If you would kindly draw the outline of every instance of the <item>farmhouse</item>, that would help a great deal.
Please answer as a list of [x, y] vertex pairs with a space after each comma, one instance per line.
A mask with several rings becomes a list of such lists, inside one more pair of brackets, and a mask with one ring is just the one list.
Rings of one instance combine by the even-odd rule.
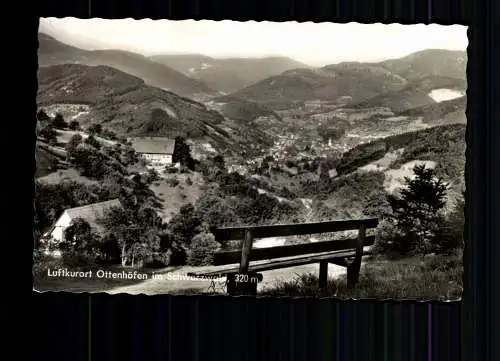
[[158, 137], [141, 137], [137, 138], [130, 138], [129, 140], [131, 143], [134, 150], [142, 157], [148, 161], [151, 166], [158, 167], [163, 167], [172, 164], [172, 157], [175, 145], [175, 140], [170, 138]]
[[43, 238], [49, 242], [49, 245], [57, 246], [60, 242], [64, 241], [64, 235], [65, 231], [75, 219], [83, 219], [91, 226], [94, 231], [98, 232], [102, 232], [102, 226], [96, 221], [105, 215], [106, 212], [116, 207], [121, 208], [122, 206], [118, 199], [113, 199], [113, 200], [97, 203], [87, 205], [70, 209], [66, 209], [48, 232], [44, 234]]

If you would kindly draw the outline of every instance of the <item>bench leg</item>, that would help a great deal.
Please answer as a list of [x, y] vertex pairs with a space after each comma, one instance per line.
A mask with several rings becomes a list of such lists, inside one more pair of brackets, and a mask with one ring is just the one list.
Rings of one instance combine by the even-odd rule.
[[361, 263], [363, 252], [363, 248], [365, 237], [365, 232], [366, 230], [364, 225], [361, 225], [358, 232], [358, 244], [356, 248], [355, 258], [347, 267], [347, 288], [350, 289], [354, 288], [358, 282], [360, 273]]
[[347, 267], [347, 288], [350, 289], [354, 288], [358, 282], [359, 278], [361, 263], [361, 262], [352, 261]]
[[319, 288], [324, 288], [327, 286], [328, 274], [328, 261], [322, 261], [318, 264], [320, 265], [319, 274]]

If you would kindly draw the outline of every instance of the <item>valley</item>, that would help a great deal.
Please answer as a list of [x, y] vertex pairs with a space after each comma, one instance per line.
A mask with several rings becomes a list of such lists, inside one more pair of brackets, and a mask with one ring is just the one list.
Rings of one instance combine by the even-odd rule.
[[[334, 163], [359, 147], [382, 139], [450, 124], [465, 124], [465, 104], [464, 89], [456, 90], [463, 80], [424, 75], [421, 79], [414, 74], [409, 81], [397, 74], [388, 77], [389, 69], [397, 68], [396, 63], [390, 65], [371, 64], [347, 63], [316, 70], [307, 69], [287, 70], [281, 75], [281, 79], [306, 75], [323, 79], [318, 86], [322, 87], [329, 82], [335, 82], [337, 99], [333, 101], [323, 98], [293, 101], [287, 109], [251, 97], [246, 100], [237, 94], [198, 102], [146, 84], [144, 80], [108, 66], [92, 66], [77, 64], [62, 64], [40, 68], [39, 104], [51, 117], [60, 114], [69, 121], [76, 121], [85, 128], [97, 122], [124, 139], [133, 136], [184, 136], [189, 142], [194, 159], [201, 160], [220, 154], [226, 158], [228, 170], [248, 177], [260, 173], [264, 164], [269, 164], [290, 178], [317, 177], [320, 172], [326, 172], [332, 179], [339, 176], [339, 170], [333, 166], [319, 171], [318, 164], [327, 162]], [[166, 220], [185, 204], [195, 202], [200, 191], [189, 187], [181, 194], [174, 194], [164, 185], [153, 186], [156, 195], [166, 202], [178, 198], [172, 211], [162, 213]], [[360, 171], [375, 170], [379, 172], [389, 167], [388, 160], [396, 161], [399, 153], [390, 150], [372, 163], [360, 166]], [[365, 88], [367, 79], [378, 86], [377, 95], [360, 103], [355, 100], [368, 96], [354, 94]], [[57, 137], [60, 143], [67, 143], [75, 132], [60, 130]], [[403, 96], [410, 102], [404, 107], [391, 107], [392, 103]], [[359, 82], [359, 88], [342, 87], [345, 82]], [[386, 179], [384, 188], [393, 190], [395, 182]], [[278, 189], [295, 181], [290, 180], [282, 184], [272, 184], [271, 188]], [[299, 169], [305, 164], [313, 164], [314, 171]], [[299, 89], [303, 84], [292, 85], [290, 89]], [[287, 163], [300, 163], [299, 168], [295, 165], [288, 168]], [[118, 141], [101, 139], [111, 145]], [[266, 84], [274, 86], [276, 80], [269, 80]], [[406, 173], [401, 170], [399, 178], [399, 182]], [[435, 86], [429, 82], [431, 78], [435, 81]], [[441, 88], [445, 84], [454, 88]], [[425, 90], [426, 98], [420, 98]], [[85, 139], [87, 134], [80, 132]]]

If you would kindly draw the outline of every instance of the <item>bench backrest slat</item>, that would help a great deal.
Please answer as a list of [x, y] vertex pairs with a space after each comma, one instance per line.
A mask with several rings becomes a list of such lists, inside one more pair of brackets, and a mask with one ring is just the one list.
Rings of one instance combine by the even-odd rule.
[[[286, 246], [282, 246], [263, 248], [252, 248], [249, 257], [249, 261], [256, 261], [304, 255], [309, 254], [343, 250], [352, 249], [354, 250], [357, 246], [358, 242], [358, 238], [348, 238], [350, 239], [334, 240]], [[222, 265], [240, 262], [242, 255], [242, 251], [224, 251], [215, 253], [213, 263], [215, 265]], [[366, 236], [364, 242], [364, 246], [372, 246], [376, 238], [374, 236]]]
[[[283, 237], [297, 235], [302, 235], [335, 232], [353, 230], [358, 230], [363, 223], [366, 229], [375, 228], [378, 226], [378, 218], [363, 219], [321, 222], [311, 223], [274, 225], [234, 227], [212, 229], [212, 232], [218, 242], [234, 240], [243, 240], [245, 236], [245, 232], [250, 229], [252, 234], [253, 239], [273, 237]], [[252, 248], [252, 253], [255, 251]]]

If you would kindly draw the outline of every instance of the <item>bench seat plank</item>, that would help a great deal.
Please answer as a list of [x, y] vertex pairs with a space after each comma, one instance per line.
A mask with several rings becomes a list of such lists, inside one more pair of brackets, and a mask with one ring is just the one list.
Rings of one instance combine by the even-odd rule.
[[[304, 256], [310, 254], [317, 254], [327, 252], [344, 251], [357, 248], [358, 242], [358, 238], [348, 238], [346, 239], [323, 241], [293, 245], [259, 248], [252, 248], [250, 255], [250, 261], [253, 262], [274, 259], [281, 259], [287, 257], [291, 257]], [[215, 254], [213, 262], [214, 266], [225, 265], [239, 262], [241, 258], [242, 252], [241, 251], [222, 251]], [[375, 236], [367, 236], [364, 241], [364, 246], [372, 246], [375, 241]]]
[[[337, 251], [329, 252], [325, 252], [317, 254], [311, 254], [298, 257], [292, 257], [284, 259], [273, 259], [258, 263], [250, 264], [248, 272], [260, 272], [309, 264], [324, 261], [338, 261], [336, 262], [331, 262], [337, 264], [343, 264], [339, 260], [355, 256], [355, 249], [350, 250]], [[239, 265], [234, 264], [227, 267], [208, 272], [197, 273], [197, 272], [188, 273], [188, 276], [193, 277], [215, 277], [219, 276], [222, 277], [232, 273], [239, 273]], [[372, 252], [368, 250], [364, 250], [362, 255], [368, 255]]]

